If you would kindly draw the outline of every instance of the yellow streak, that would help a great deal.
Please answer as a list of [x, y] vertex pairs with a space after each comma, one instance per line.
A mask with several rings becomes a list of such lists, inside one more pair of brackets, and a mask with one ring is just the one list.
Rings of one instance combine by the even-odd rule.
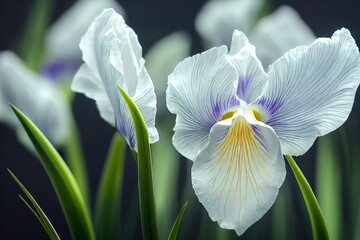
[[[245, 118], [240, 116], [234, 122], [227, 134], [214, 150], [213, 153], [213, 157], [210, 159], [211, 163], [208, 168], [208, 175], [215, 171], [217, 172], [212, 178], [212, 190], [211, 197], [212, 199], [217, 192], [219, 194], [218, 199], [218, 207], [220, 207], [223, 194], [226, 194], [224, 208], [224, 213], [226, 213], [226, 207], [232, 192], [232, 188], [235, 183], [235, 192], [234, 197], [237, 202], [241, 201], [241, 195], [244, 199], [244, 203], [240, 205], [239, 211], [245, 207], [247, 203], [249, 190], [251, 189], [257, 201], [259, 201], [260, 195], [260, 187], [257, 181], [255, 172], [259, 174], [261, 178], [266, 179], [261, 175], [265, 172], [266, 175], [271, 178], [265, 166], [265, 161], [270, 158], [266, 151], [259, 141], [255, 136], [250, 124], [246, 120]], [[242, 189], [242, 178], [245, 177], [245, 189]], [[221, 175], [225, 172], [225, 176]], [[228, 112], [230, 117], [230, 112]]]

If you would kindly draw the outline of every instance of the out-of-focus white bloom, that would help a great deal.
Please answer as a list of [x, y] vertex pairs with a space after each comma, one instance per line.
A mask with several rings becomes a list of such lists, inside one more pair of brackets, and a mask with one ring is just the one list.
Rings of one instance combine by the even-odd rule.
[[134, 126], [130, 113], [124, 100], [120, 94], [117, 87], [118, 86], [125, 90], [135, 103], [143, 116], [148, 129], [150, 143], [155, 143], [158, 139], [158, 133], [155, 127], [156, 99], [153, 85], [144, 65], [145, 61], [142, 57], [142, 49], [138, 41], [137, 36], [133, 30], [127, 26], [122, 16], [118, 14], [112, 9], [107, 9], [97, 16], [80, 42], [80, 47], [83, 53], [83, 57], [84, 63], [76, 74], [71, 87], [73, 91], [83, 93], [88, 97], [94, 99], [100, 112], [101, 117], [116, 128], [132, 148], [136, 149], [136, 138]]
[[153, 45], [147, 53], [145, 57], [146, 61], [146, 66], [147, 70], [153, 81], [155, 88], [155, 92], [157, 97], [158, 109], [158, 113], [168, 113], [166, 106], [166, 97], [167, 77], [172, 71], [179, 62], [188, 56], [189, 56], [191, 48], [191, 37], [185, 32], [179, 31], [171, 34], [161, 39]]
[[70, 9], [60, 16], [50, 28], [47, 33], [45, 40], [46, 63], [44, 67], [44, 74], [45, 74], [51, 77], [65, 77], [61, 74], [69, 74], [73, 75], [81, 64], [81, 52], [79, 46], [80, 39], [85, 33], [93, 19], [106, 8], [113, 8], [124, 16], [124, 9], [114, 0], [78, 0]]
[[245, 35], [238, 31], [234, 32], [230, 50], [225, 46], [214, 48], [186, 59], [177, 65], [173, 73], [169, 77], [167, 93], [167, 104], [170, 111], [177, 115], [173, 139], [174, 146], [180, 153], [194, 162], [192, 170], [192, 183], [197, 196], [208, 212], [212, 220], [217, 221], [222, 228], [233, 229], [240, 235], [267, 212], [274, 202], [285, 177], [286, 170], [282, 154], [298, 156], [304, 154], [312, 145], [318, 136], [322, 136], [338, 128], [349, 116], [360, 81], [360, 54], [355, 42], [348, 30], [342, 29], [335, 32], [331, 38], [319, 38], [307, 47], [303, 46], [292, 49], [272, 64], [267, 74], [255, 53], [255, 47], [251, 45]]
[[289, 50], [299, 45], [307, 45], [314, 41], [315, 37], [311, 30], [302, 20], [295, 10], [288, 6], [282, 6], [272, 13], [259, 20], [257, 19], [263, 10], [264, 4], [264, 0], [214, 0], [206, 3], [199, 13], [196, 19], [195, 25], [198, 32], [205, 41], [209, 47], [224, 45], [229, 45], [231, 40], [232, 33], [236, 29], [240, 30], [246, 34], [249, 38], [257, 47], [257, 55], [262, 62], [265, 68], [279, 57]]
[[26, 114], [39, 128], [54, 145], [61, 145], [66, 139], [68, 127], [68, 110], [66, 101], [53, 82], [36, 74], [26, 67], [22, 61], [13, 53], [9, 51], [0, 52], [0, 120], [16, 130], [20, 139], [28, 148], [31, 144], [23, 128], [10, 108], [9, 103], [13, 104]]

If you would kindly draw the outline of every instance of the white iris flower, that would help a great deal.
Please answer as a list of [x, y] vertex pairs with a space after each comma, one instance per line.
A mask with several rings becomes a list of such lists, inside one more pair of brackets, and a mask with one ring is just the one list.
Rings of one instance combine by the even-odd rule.
[[131, 147], [136, 149], [136, 137], [133, 122], [130, 113], [124, 100], [120, 94], [117, 87], [118, 86], [125, 90], [135, 103], [143, 116], [148, 129], [150, 143], [155, 143], [158, 139], [158, 133], [155, 127], [156, 99], [152, 82], [145, 68], [142, 56], [142, 49], [138, 41], [137, 36], [133, 30], [127, 26], [122, 16], [118, 14], [112, 9], [105, 9], [92, 23], [80, 43], [80, 47], [83, 53], [83, 57], [84, 63], [76, 74], [71, 87], [73, 91], [83, 93], [88, 97], [95, 100], [101, 116], [104, 120], [116, 127], [119, 132], [126, 140]]
[[260, 19], [259, 18], [262, 14], [264, 10], [265, 0], [213, 0], [206, 3], [197, 16], [195, 24], [197, 30], [200, 35], [210, 47], [230, 44], [232, 34], [235, 29], [240, 30], [246, 34], [254, 45], [257, 46], [257, 56], [262, 62], [265, 68], [282, 55], [289, 50], [297, 46], [309, 44], [315, 40], [315, 37], [311, 30], [295, 11], [294, 9], [288, 6], [282, 6], [272, 13]]
[[0, 52], [0, 120], [16, 130], [20, 141], [27, 147], [32, 150], [31, 142], [23, 128], [8, 104], [12, 103], [27, 115], [39, 128], [54, 145], [58, 146], [64, 143], [66, 139], [69, 127], [68, 118], [69, 111], [64, 97], [53, 82], [36, 74], [26, 67], [24, 63], [13, 53], [9, 51]]
[[335, 32], [332, 38], [318, 38], [309, 47], [303, 46], [293, 49], [273, 63], [267, 74], [255, 54], [255, 48], [242, 32], [234, 31], [230, 51], [224, 46], [213, 48], [203, 53], [190, 57], [179, 63], [168, 79], [167, 104], [170, 111], [177, 115], [173, 139], [173, 144], [180, 153], [194, 162], [192, 169], [192, 183], [197, 196], [208, 212], [212, 220], [217, 221], [222, 228], [234, 229], [239, 236], [250, 226], [264, 215], [272, 205], [284, 180], [286, 172], [282, 154], [298, 156], [304, 154], [312, 145], [317, 137], [324, 135], [338, 128], [349, 116], [354, 100], [354, 96], [360, 81], [360, 55], [354, 40], [348, 30], [342, 29]]

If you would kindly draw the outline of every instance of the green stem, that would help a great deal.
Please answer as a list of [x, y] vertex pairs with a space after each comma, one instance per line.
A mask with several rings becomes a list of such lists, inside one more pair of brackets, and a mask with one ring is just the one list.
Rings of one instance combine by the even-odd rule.
[[68, 133], [69, 135], [67, 140], [64, 145], [65, 158], [82, 192], [88, 204], [90, 200], [89, 187], [88, 182], [87, 169], [86, 165], [82, 151], [82, 148], [76, 123], [71, 114], [69, 114], [69, 129]]
[[111, 144], [101, 178], [95, 204], [95, 231], [97, 239], [116, 239], [118, 229], [117, 225], [119, 218], [119, 213], [121, 197], [121, 189], [123, 177], [123, 171], [126, 143], [120, 134], [116, 133], [113, 138]]
[[313, 238], [316, 240], [322, 240], [331, 239], [323, 216], [321, 209], [315, 196], [308, 182], [298, 166], [292, 157], [293, 156], [285, 155], [286, 158], [293, 172], [298, 183], [300, 189], [302, 193], [309, 215], [311, 223], [313, 234]]

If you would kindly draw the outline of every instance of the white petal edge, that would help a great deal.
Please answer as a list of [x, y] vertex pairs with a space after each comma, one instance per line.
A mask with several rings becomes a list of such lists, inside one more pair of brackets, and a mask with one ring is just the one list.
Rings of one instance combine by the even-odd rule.
[[291, 49], [300, 45], [306, 45], [310, 44], [315, 40], [315, 36], [311, 30], [294, 9], [288, 6], [280, 6], [277, 10], [261, 19], [255, 26], [249, 37], [251, 41], [257, 48], [257, 55], [265, 68], [267, 70], [270, 64], [283, 55], [283, 54]]
[[237, 96], [242, 100], [249, 103], [255, 100], [262, 92], [266, 82], [267, 82], [268, 76], [265, 72], [259, 59], [256, 57], [255, 48], [254, 46], [250, 44], [245, 34], [237, 30], [235, 30], [233, 34], [231, 46], [229, 53], [228, 59], [234, 66], [238, 72], [238, 81]]
[[264, 115], [264, 121], [274, 129], [279, 137], [283, 153], [296, 156], [304, 154], [311, 146], [317, 137], [324, 135], [336, 129], [343, 124], [350, 114], [354, 100], [355, 93], [360, 81], [360, 55], [354, 40], [347, 29], [342, 29], [335, 32], [332, 38], [320, 38], [308, 47], [299, 47], [290, 51], [270, 66], [268, 85], [259, 99], [255, 100], [254, 104], [261, 108]]
[[174, 129], [173, 144], [178, 151], [184, 156], [193, 161], [197, 154], [207, 143], [210, 130], [213, 125], [220, 120], [221, 115], [233, 107], [239, 104], [236, 96], [237, 82], [237, 74], [236, 70], [226, 59], [227, 49], [225, 45], [219, 48], [214, 48], [186, 59], [177, 65], [173, 73], [168, 77], [167, 100], [167, 106], [170, 112], [177, 115]]
[[178, 63], [190, 55], [191, 45], [191, 39], [190, 35], [185, 32], [181, 31], [177, 31], [166, 36], [155, 43], [148, 51], [145, 57], [146, 61], [146, 67], [150, 75], [154, 82], [155, 92], [157, 97], [158, 107], [159, 113], [163, 115], [164, 119], [168, 117], [168, 112], [166, 108], [166, 99], [167, 77], [173, 70]]
[[279, 141], [275, 133], [272, 128], [256, 120], [252, 114], [247, 111], [239, 110], [232, 118], [218, 123], [212, 129], [210, 135], [210, 141], [207, 147], [201, 151], [195, 160], [192, 170], [192, 181], [195, 192], [200, 201], [208, 212], [210, 217], [213, 221], [217, 221], [220, 227], [227, 229], [234, 229], [238, 235], [242, 235], [248, 228], [262, 217], [269, 209], [273, 204], [277, 196], [279, 189], [283, 182], [286, 174], [285, 163], [282, 156]]

